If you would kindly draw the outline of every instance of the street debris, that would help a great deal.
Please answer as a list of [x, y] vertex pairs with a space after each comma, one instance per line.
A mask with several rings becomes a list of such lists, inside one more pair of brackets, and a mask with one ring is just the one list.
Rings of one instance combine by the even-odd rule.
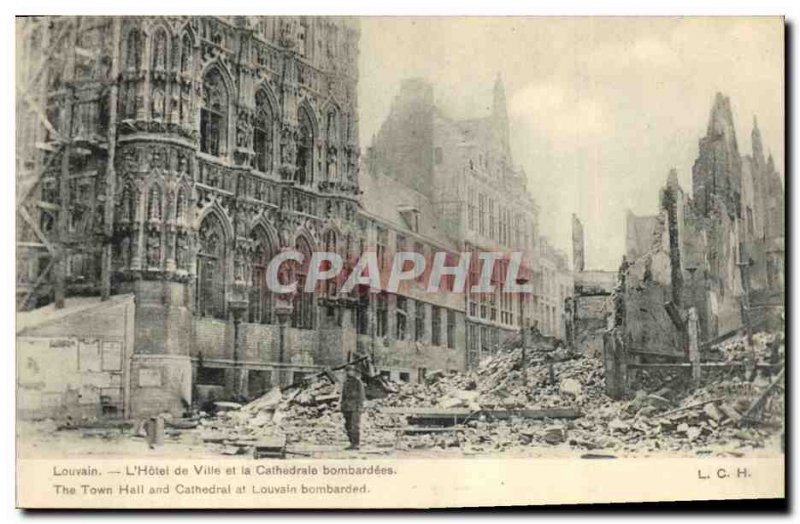
[[[369, 393], [362, 417], [363, 453], [382, 454], [433, 451], [469, 455], [536, 452], [598, 458], [665, 453], [669, 454], [738, 456], [751, 450], [781, 446], [784, 429], [785, 348], [782, 334], [755, 333], [750, 346], [744, 333], [707, 348], [701, 383], [685, 380], [674, 369], [662, 376], [641, 372], [631, 378], [632, 392], [625, 400], [615, 400], [606, 395], [603, 359], [576, 354], [544, 337], [529, 342], [523, 353], [519, 337], [510, 341], [471, 370], [460, 372], [431, 371], [418, 383], [392, 382], [380, 376], [364, 358], [360, 369]], [[161, 414], [165, 443], [185, 443], [218, 455], [274, 458], [321, 455], [343, 449], [348, 443], [339, 406], [342, 376], [329, 369], [283, 388], [275, 387], [246, 404], [222, 400], [207, 404], [205, 411], [193, 411], [183, 419]], [[42, 424], [43, 432], [69, 432], [82, 439], [133, 439], [148, 443], [147, 420], [130, 422], [98, 419], [67, 420]], [[744, 366], [745, 356], [753, 362]]]
[[[781, 388], [784, 373], [767, 365], [776, 347], [776, 336], [764, 333], [752, 336], [761, 367], [758, 380], [746, 381], [738, 365], [716, 367], [703, 383], [695, 388], [686, 381], [638, 381], [642, 387], [628, 400], [611, 400], [604, 392], [603, 362], [598, 358], [578, 355], [543, 338], [526, 347], [524, 360], [519, 338], [510, 341], [496, 354], [485, 358], [476, 369], [459, 373], [431, 372], [419, 383], [390, 383], [384, 380], [385, 396], [367, 401], [362, 425], [369, 447], [382, 450], [459, 449], [466, 454], [518, 450], [533, 446], [572, 449], [588, 457], [665, 452], [708, 453], [708, 447], [735, 448], [760, 448], [782, 428], [783, 396], [770, 394]], [[225, 454], [255, 454], [261, 456], [282, 456], [294, 446], [303, 448], [344, 446], [346, 440], [339, 408], [340, 382], [334, 373], [321, 373], [312, 380], [282, 390], [276, 388], [245, 405], [218, 401], [215, 415], [200, 414], [195, 431], [206, 444]], [[736, 337], [708, 350], [715, 361], [732, 364], [744, 355], [745, 337]], [[284, 439], [283, 452], [265, 452], [259, 443]], [[784, 350], [780, 339], [780, 362]], [[586, 453], [602, 449], [605, 453]]]

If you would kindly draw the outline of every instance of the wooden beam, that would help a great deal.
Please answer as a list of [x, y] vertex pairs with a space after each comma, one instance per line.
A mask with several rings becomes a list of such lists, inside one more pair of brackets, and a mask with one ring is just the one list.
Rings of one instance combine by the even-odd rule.
[[20, 206], [17, 210], [20, 215], [33, 231], [36, 236], [51, 254], [56, 255], [56, 249], [47, 238], [30, 215], [28, 211], [24, 206]]
[[674, 325], [679, 331], [683, 332], [685, 329], [685, 323], [678, 308], [674, 302], [670, 301], [664, 304], [665, 309]]
[[491, 416], [497, 419], [509, 419], [515, 417], [527, 419], [543, 419], [547, 418], [556, 419], [574, 419], [582, 416], [580, 409], [573, 407], [553, 407], [555, 408], [533, 409], [517, 409], [495, 410], [482, 410], [481, 413]]
[[758, 399], [755, 400], [743, 415], [743, 418], [747, 419], [751, 418], [756, 411], [762, 406], [768, 397], [776, 388], [779, 383], [784, 380], [785, 372], [785, 365], [776, 378], [767, 388]]
[[52, 133], [57, 138], [62, 141], [64, 140], [63, 135], [56, 130], [50, 122], [48, 118], [30, 97], [28, 93], [23, 91], [19, 85], [17, 91], [17, 96], [20, 96], [39, 119], [48, 131]]
[[19, 306], [20, 309], [24, 309], [31, 298], [32, 298], [36, 291], [46, 280], [55, 262], [55, 258], [50, 258], [49, 262], [41, 272], [21, 302]]

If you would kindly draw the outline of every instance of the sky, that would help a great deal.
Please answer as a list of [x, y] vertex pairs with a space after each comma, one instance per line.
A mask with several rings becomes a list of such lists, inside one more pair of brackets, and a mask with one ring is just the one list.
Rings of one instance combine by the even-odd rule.
[[575, 212], [584, 224], [586, 269], [617, 269], [624, 250], [626, 212], [642, 215], [657, 213], [658, 191], [673, 166], [685, 191], [691, 192], [691, 167], [698, 154], [698, 141], [705, 133], [714, 96], [718, 91], [730, 96], [740, 153], [750, 153], [753, 119], [756, 114], [766, 152], [772, 152], [778, 170], [783, 176], [784, 157], [783, 74], [784, 68], [782, 19], [776, 18], [581, 18], [509, 17], [435, 18], [384, 17], [362, 19], [359, 64], [359, 131], [362, 148], [367, 148], [385, 119], [403, 78], [422, 77], [432, 81], [438, 105], [453, 118], [475, 118], [489, 114], [495, 77], [500, 74], [505, 86], [509, 112], [512, 157], [528, 176], [528, 186], [540, 208], [540, 232], [571, 256], [571, 215]]

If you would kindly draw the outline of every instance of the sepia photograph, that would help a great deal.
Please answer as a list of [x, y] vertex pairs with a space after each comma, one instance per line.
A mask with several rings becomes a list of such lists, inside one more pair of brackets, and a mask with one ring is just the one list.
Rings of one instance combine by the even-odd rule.
[[[18, 505], [25, 507], [423, 507], [557, 503], [561, 495], [517, 489], [523, 467], [559, 469], [577, 485], [565, 503], [625, 500], [617, 491], [603, 499], [578, 478], [601, 469], [680, 463], [685, 480], [717, 491], [664, 495], [669, 500], [713, 499], [784, 496], [786, 320], [784, 19], [773, 17], [604, 17], [76, 16], [20, 16], [15, 19], [16, 285], [16, 440]], [[636, 478], [626, 478], [631, 500], [658, 500], [659, 490], [636, 496]], [[481, 486], [483, 471], [492, 496], [463, 499]], [[423, 496], [427, 482], [456, 486]]]

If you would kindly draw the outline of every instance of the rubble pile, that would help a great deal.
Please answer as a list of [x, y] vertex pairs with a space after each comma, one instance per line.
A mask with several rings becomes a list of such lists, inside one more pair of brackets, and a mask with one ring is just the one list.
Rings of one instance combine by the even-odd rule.
[[[362, 435], [368, 446], [404, 449], [456, 448], [465, 453], [557, 446], [590, 454], [618, 454], [667, 451], [710, 454], [718, 444], [726, 449], [746, 447], [759, 448], [782, 427], [783, 395], [765, 395], [774, 389], [779, 378], [772, 371], [761, 373], [752, 381], [745, 380], [738, 371], [718, 374], [692, 390], [684, 378], [640, 389], [630, 401], [614, 401], [605, 395], [603, 362], [598, 358], [575, 355], [565, 348], [541, 341], [523, 351], [518, 344], [485, 359], [476, 369], [460, 373], [430, 372], [422, 383], [393, 383], [386, 397], [367, 401], [362, 419]], [[346, 442], [339, 406], [340, 385], [331, 374], [323, 374], [311, 381], [282, 391], [277, 388], [248, 404], [218, 403], [217, 415], [201, 417], [198, 426], [204, 442], [227, 454], [246, 453], [255, 441], [282, 435], [287, 442], [313, 446], [344, 446]], [[782, 339], [766, 334], [753, 335], [760, 362], [779, 345], [782, 359]], [[737, 337], [711, 349], [721, 362], [739, 358], [742, 339]], [[765, 400], [754, 411], [753, 406], [762, 396]], [[757, 413], [758, 417], [744, 415], [749, 412]]]
[[745, 360], [748, 356], [748, 351], [753, 351], [757, 361], [764, 363], [770, 362], [776, 363], [784, 359], [784, 337], [782, 333], [759, 332], [752, 335], [752, 346], [749, 350], [745, 334], [739, 334], [710, 348], [707, 359], [728, 363]]
[[[341, 422], [335, 415], [338, 409], [339, 393], [336, 385], [324, 376], [307, 384], [295, 386], [283, 392], [278, 386], [248, 404], [232, 406], [228, 409], [219, 409], [235, 403], [216, 402], [217, 409], [215, 416], [201, 416], [199, 421], [200, 435], [205, 443], [219, 447], [222, 454], [236, 454], [249, 453], [254, 445], [258, 442], [281, 436], [287, 436], [299, 433], [305, 443], [328, 443], [342, 440]], [[295, 431], [299, 426], [303, 426], [303, 431]]]

